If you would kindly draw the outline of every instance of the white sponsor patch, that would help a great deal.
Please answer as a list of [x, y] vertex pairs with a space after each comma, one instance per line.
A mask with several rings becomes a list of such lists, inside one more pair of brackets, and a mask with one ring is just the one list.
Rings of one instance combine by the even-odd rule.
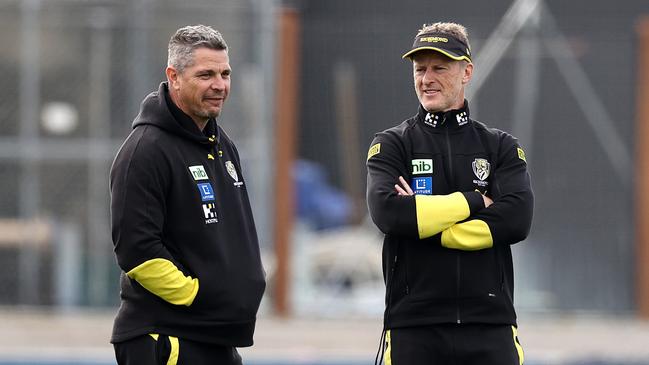
[[193, 166], [189, 166], [189, 169], [193, 176], [194, 180], [208, 180], [208, 177], [206, 172], [203, 166], [201, 165], [197, 165]]
[[412, 173], [413, 175], [424, 174], [432, 174], [433, 172], [433, 164], [432, 159], [414, 159], [411, 161], [412, 165]]
[[207, 204], [203, 204], [202, 206], [204, 214], [205, 219], [205, 223], [208, 224], [216, 223], [219, 221], [218, 220], [215, 203], [209, 203]]

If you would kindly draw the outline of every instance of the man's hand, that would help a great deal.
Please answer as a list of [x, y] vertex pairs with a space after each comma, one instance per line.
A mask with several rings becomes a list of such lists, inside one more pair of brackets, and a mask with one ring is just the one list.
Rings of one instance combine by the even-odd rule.
[[395, 188], [400, 196], [407, 196], [414, 195], [414, 192], [406, 181], [402, 176], [399, 176], [399, 182], [404, 186], [402, 187], [398, 185], [400, 184], [395, 184]]
[[489, 205], [493, 204], [493, 200], [485, 195], [482, 195], [485, 207], [485, 208], [491, 206]]

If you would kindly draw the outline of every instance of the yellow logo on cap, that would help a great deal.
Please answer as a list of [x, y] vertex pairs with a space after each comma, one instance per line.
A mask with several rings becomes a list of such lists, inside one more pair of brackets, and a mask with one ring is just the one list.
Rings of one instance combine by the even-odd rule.
[[369, 152], [368, 150], [367, 160], [368, 160], [373, 156], [379, 153], [380, 153], [380, 149], [381, 145], [382, 144], [378, 143], [370, 147]]
[[424, 37], [420, 38], [420, 42], [426, 42], [433, 43], [442, 42], [446, 43], [448, 42], [448, 38], [442, 37], [432, 36], [430, 37]]

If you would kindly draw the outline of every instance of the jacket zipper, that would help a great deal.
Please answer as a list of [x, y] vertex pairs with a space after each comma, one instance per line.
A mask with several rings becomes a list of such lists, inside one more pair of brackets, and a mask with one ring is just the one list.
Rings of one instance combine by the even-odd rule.
[[[447, 161], [448, 173], [449, 174], [448, 179], [450, 183], [451, 186], [455, 186], [454, 176], [452, 162], [452, 152], [449, 133], [448, 126], [445, 126], [445, 133], [447, 149], [448, 157]], [[442, 119], [442, 125], [445, 125], [445, 121], [446, 117], [445, 114]]]
[[[451, 186], [456, 186], [454, 180], [452, 151], [448, 126], [445, 125], [446, 114], [444, 115], [442, 120], [442, 124], [445, 128], [445, 133], [447, 149], [448, 156], [447, 161], [448, 172], [449, 176], [448, 179]], [[459, 251], [456, 256], [456, 323], [461, 324], [460, 302], [459, 304], [460, 290], [461, 259]]]

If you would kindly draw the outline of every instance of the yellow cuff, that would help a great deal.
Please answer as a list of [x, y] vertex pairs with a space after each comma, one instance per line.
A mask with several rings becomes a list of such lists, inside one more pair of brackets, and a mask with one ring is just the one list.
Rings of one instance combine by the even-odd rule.
[[454, 225], [443, 231], [441, 237], [441, 242], [442, 246], [449, 248], [469, 251], [485, 249], [493, 246], [493, 239], [488, 225], [483, 220], [472, 220]]
[[469, 217], [470, 211], [469, 205], [463, 194], [458, 192], [447, 195], [415, 195], [417, 223], [418, 231], [420, 239], [431, 237], [456, 223]]
[[129, 277], [135, 280], [147, 290], [168, 302], [177, 305], [183, 305], [190, 306], [193, 302], [198, 292], [199, 286], [198, 279], [186, 276], [170, 261], [162, 258], [156, 258], [145, 262], [139, 265], [127, 273]]

